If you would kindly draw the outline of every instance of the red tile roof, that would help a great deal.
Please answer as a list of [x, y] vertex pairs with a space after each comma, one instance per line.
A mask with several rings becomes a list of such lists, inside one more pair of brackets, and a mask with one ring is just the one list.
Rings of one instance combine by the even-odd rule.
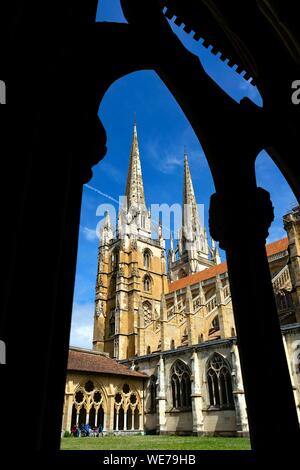
[[[204, 269], [204, 270], [175, 281], [168, 284], [169, 292], [173, 292], [176, 290], [182, 289], [188, 285], [192, 285], [204, 280], [212, 278], [219, 274], [224, 274], [227, 270], [227, 262], [222, 263], [217, 265], [210, 268]], [[288, 246], [288, 241], [287, 236], [286, 238], [276, 241], [266, 245], [266, 250], [268, 258], [269, 257], [277, 253], [287, 250]]]
[[144, 374], [130, 369], [105, 355], [95, 351], [87, 350], [83, 350], [74, 348], [70, 348], [69, 351], [68, 364], [67, 369], [70, 371], [75, 371], [90, 372], [106, 374], [115, 374], [119, 375], [137, 377], [141, 378], [148, 377]]
[[284, 239], [278, 240], [267, 245], [266, 246], [267, 256], [269, 257], [277, 253], [279, 253], [288, 249], [288, 239], [286, 236]]
[[204, 270], [169, 283], [169, 292], [174, 292], [172, 291], [178, 290], [185, 287], [185, 286], [195, 284], [203, 280], [215, 277], [216, 275], [221, 274], [227, 272], [227, 262], [222, 263], [217, 265], [210, 268], [204, 269]]

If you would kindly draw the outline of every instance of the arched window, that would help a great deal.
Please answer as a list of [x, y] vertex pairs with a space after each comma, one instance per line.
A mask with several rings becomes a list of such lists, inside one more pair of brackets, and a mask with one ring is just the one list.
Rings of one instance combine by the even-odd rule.
[[171, 350], [175, 349], [175, 343], [174, 339], [171, 339], [170, 348]]
[[157, 388], [157, 377], [153, 375], [152, 375], [150, 379], [150, 413], [156, 413], [156, 406]]
[[150, 302], [146, 301], [142, 303], [144, 304], [143, 305], [144, 323], [145, 327], [152, 323], [152, 306]]
[[[80, 386], [76, 391], [74, 395], [74, 400], [72, 409], [71, 428], [76, 424], [80, 426], [89, 423], [92, 428], [101, 426], [103, 430], [105, 426], [105, 415], [103, 405], [103, 395], [100, 389], [96, 387], [93, 382], [89, 380], [85, 384], [84, 386]], [[86, 411], [88, 405], [89, 407], [89, 415]]]
[[151, 354], [151, 348], [149, 345], [147, 348], [147, 353], [148, 355]]
[[173, 366], [171, 372], [172, 397], [173, 403], [173, 407], [178, 409], [187, 408], [191, 406], [191, 385], [190, 378], [191, 374], [190, 370], [186, 364], [178, 359]]
[[109, 336], [111, 336], [115, 334], [115, 313], [113, 310], [110, 314], [109, 323]]
[[131, 431], [139, 429], [140, 398], [136, 392], [131, 390], [130, 386], [128, 384], [124, 384], [123, 387], [118, 390], [117, 391], [114, 397], [114, 430], [119, 431]]
[[207, 367], [207, 378], [209, 397], [210, 405], [211, 407], [226, 408], [232, 408], [234, 404], [232, 389], [231, 373], [228, 365], [224, 358], [218, 353], [214, 353], [208, 362]]
[[151, 289], [151, 280], [150, 276], [145, 276], [143, 282], [144, 291], [149, 292]]
[[146, 249], [143, 254], [143, 262], [144, 268], [149, 269], [150, 269], [151, 261], [151, 254], [150, 250]]
[[112, 265], [112, 269], [116, 269], [118, 267], [119, 261], [119, 254], [118, 250], [114, 250], [112, 253], [112, 257], [111, 259]]

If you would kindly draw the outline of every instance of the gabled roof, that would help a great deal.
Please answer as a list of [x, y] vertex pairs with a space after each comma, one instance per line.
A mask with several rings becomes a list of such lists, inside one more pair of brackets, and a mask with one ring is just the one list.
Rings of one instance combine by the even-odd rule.
[[[216, 277], [218, 275], [223, 274], [227, 272], [227, 263], [223, 262], [215, 266], [208, 268], [204, 270], [185, 277], [181, 279], [169, 283], [169, 292], [173, 292], [180, 289], [184, 288], [188, 285], [192, 285], [197, 283], [201, 281]], [[266, 252], [268, 257], [281, 252], [285, 251], [288, 247], [288, 241], [287, 237], [282, 239], [271, 243], [266, 245]]]
[[112, 374], [117, 375], [130, 376], [140, 378], [144, 378], [148, 376], [135, 370], [128, 369], [126, 366], [120, 364], [116, 361], [108, 357], [106, 354], [90, 350], [71, 347], [69, 350], [68, 365], [67, 367], [68, 371], [77, 371], [97, 373], [106, 374]]

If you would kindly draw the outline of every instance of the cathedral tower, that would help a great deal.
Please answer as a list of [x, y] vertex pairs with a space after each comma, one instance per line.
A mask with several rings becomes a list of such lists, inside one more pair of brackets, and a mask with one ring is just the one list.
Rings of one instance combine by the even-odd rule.
[[168, 257], [169, 279], [172, 281], [203, 270], [216, 264], [220, 263], [220, 257], [216, 244], [212, 240], [212, 247], [209, 246], [205, 227], [201, 223], [189, 166], [187, 155], [185, 151], [184, 160], [184, 173], [183, 190], [182, 213], [182, 226], [180, 230], [178, 242], [178, 247], [177, 251], [179, 259], [176, 259], [172, 240], [170, 251]]
[[159, 348], [161, 324], [160, 319], [160, 305], [161, 295], [167, 292], [167, 285], [165, 251], [165, 243], [159, 230], [157, 238], [151, 238], [151, 215], [146, 206], [138, 142], [136, 123], [134, 123], [133, 135], [125, 194], [119, 213], [117, 230], [114, 236], [108, 214], [101, 229], [99, 248], [93, 345], [94, 349], [107, 352], [116, 359], [124, 359], [153, 352]]

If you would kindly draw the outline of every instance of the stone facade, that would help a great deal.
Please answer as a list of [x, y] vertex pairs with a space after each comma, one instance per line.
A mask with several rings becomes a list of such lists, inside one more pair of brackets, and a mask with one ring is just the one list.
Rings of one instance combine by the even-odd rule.
[[[154, 240], [151, 235], [151, 215], [146, 206], [136, 128], [135, 124], [128, 173], [125, 202], [120, 211], [117, 230], [112, 227], [108, 213], [102, 226], [99, 248], [94, 326], [93, 348], [98, 357], [108, 356], [127, 370], [141, 375], [127, 378], [127, 384], [136, 395], [139, 418], [133, 418], [139, 423], [132, 431], [163, 434], [168, 433], [206, 435], [230, 435], [243, 436], [249, 434], [246, 406], [226, 261], [222, 264], [216, 243], [212, 240], [210, 245], [199, 217], [187, 155], [184, 159], [183, 212], [182, 225], [176, 250], [172, 238], [166, 263], [165, 245], [160, 223]], [[266, 248], [274, 292], [298, 415], [300, 421], [300, 234], [300, 208], [295, 208], [283, 218], [288, 237], [269, 244]], [[96, 369], [89, 378], [102, 392], [106, 432], [129, 432], [127, 412], [130, 405], [122, 389], [125, 383], [112, 367], [108, 375]], [[67, 382], [63, 428], [68, 430], [75, 417], [74, 407], [81, 412], [74, 399], [79, 388], [84, 394], [84, 384], [87, 379], [86, 372], [80, 369], [76, 372], [69, 370]], [[120, 406], [116, 398], [121, 396], [124, 405]], [[123, 417], [117, 419], [118, 409]]]

